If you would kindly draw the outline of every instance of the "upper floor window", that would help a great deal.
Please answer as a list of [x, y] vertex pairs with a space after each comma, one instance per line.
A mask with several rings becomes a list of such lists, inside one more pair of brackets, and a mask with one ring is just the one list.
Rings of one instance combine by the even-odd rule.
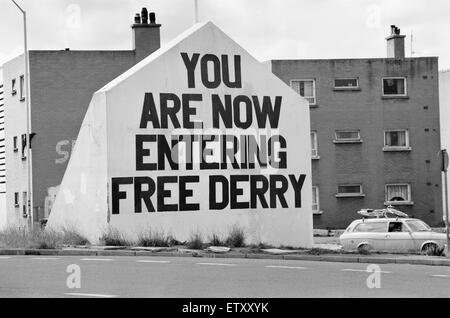
[[335, 131], [335, 138], [334, 142], [337, 143], [355, 143], [362, 142], [359, 130], [339, 130]]
[[334, 88], [337, 89], [354, 89], [359, 88], [359, 82], [358, 78], [336, 78], [334, 81]]
[[406, 78], [402, 77], [385, 77], [387, 78], [383, 78], [383, 96], [393, 96], [391, 97], [400, 96], [407, 96], [407, 89]]
[[22, 134], [21, 136], [22, 142], [22, 159], [26, 159], [26, 155], [25, 151], [27, 146], [27, 141], [26, 134]]
[[12, 79], [12, 84], [11, 82], [12, 86], [12, 95], [16, 95], [17, 94], [16, 83], [16, 79], [14, 79], [16, 78]]
[[18, 151], [18, 138], [19, 137], [15, 136], [13, 138], [13, 151], [16, 152]]
[[26, 95], [25, 88], [25, 80], [24, 75], [21, 75], [20, 78], [20, 100], [23, 101], [25, 100], [25, 93]]
[[316, 105], [315, 79], [304, 79], [302, 80], [292, 80], [291, 83], [291, 87], [300, 95], [306, 99], [307, 99], [311, 106], [312, 105]]
[[19, 207], [19, 194], [20, 193], [16, 192], [14, 194], [14, 203], [15, 207]]
[[362, 186], [361, 184], [339, 184], [337, 190], [337, 197], [347, 197], [364, 196]]
[[317, 131], [311, 131], [311, 151], [312, 159], [319, 159], [318, 152]]
[[411, 150], [409, 142], [409, 135], [408, 130], [404, 129], [399, 129], [401, 130], [390, 130], [384, 131], [384, 145], [383, 150], [386, 151], [392, 151]]
[[405, 205], [405, 204], [409, 205], [413, 204], [412, 200], [411, 199], [411, 188], [410, 184], [387, 184], [385, 190], [386, 196], [386, 200], [385, 204], [388, 205]]

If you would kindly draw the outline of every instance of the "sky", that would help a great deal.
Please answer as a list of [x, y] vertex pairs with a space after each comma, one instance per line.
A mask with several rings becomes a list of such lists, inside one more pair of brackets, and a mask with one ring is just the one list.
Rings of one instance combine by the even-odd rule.
[[[338, 58], [386, 57], [385, 37], [389, 35], [391, 23], [397, 25], [406, 36], [406, 55], [411, 57], [411, 33], [413, 37], [412, 45], [414, 56], [439, 56], [439, 69], [450, 69], [450, 1], [445, 0], [223, 0], [198, 0], [199, 20], [213, 22], [260, 61], [272, 59]], [[66, 48], [77, 50], [124, 50], [132, 48], [131, 26], [135, 14], [145, 7], [156, 13], [157, 23], [162, 23], [161, 36], [163, 45], [194, 24], [194, 0], [16, 0], [27, 11], [29, 50], [60, 50]], [[23, 52], [23, 42], [22, 15], [10, 0], [0, 0], [0, 29], [2, 33], [0, 43], [0, 65]]]

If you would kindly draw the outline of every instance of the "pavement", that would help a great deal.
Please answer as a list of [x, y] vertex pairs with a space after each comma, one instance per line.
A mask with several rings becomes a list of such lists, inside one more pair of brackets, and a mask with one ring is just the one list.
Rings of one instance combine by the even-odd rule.
[[[2, 255], [0, 259], [0, 297], [78, 297], [101, 298], [124, 297], [156, 297], [209, 298], [222, 297], [226, 298], [319, 297], [450, 297], [450, 267], [401, 264], [386, 264], [376, 265], [370, 264], [277, 259], [214, 258], [139, 256], [49, 256]], [[78, 280], [81, 288], [68, 288], [75, 287]]]

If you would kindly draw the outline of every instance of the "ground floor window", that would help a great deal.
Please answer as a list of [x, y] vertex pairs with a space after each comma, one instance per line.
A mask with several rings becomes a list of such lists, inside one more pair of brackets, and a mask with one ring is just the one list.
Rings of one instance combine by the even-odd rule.
[[339, 184], [337, 190], [337, 197], [348, 197], [363, 196], [363, 189], [361, 184]]
[[314, 214], [320, 214], [319, 194], [319, 189], [317, 186], [313, 186], [312, 189], [312, 210]]
[[389, 204], [410, 204], [412, 203], [411, 194], [411, 186], [408, 184], [387, 184], [386, 187], [386, 203]]

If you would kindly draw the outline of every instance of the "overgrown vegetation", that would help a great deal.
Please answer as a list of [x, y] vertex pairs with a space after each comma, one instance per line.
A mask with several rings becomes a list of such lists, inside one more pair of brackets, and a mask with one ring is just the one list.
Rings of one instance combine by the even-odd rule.
[[426, 244], [423, 249], [422, 251], [425, 255], [430, 256], [444, 256], [445, 252], [445, 248], [443, 247], [444, 246], [440, 247], [435, 244]]
[[178, 242], [170, 235], [166, 235], [164, 231], [155, 231], [151, 229], [148, 230], [143, 232], [138, 236], [138, 238], [137, 245], [143, 247], [171, 247], [175, 245], [177, 245]]
[[245, 235], [244, 231], [241, 227], [237, 226], [233, 226], [229, 233], [227, 238], [226, 238], [225, 242], [227, 246], [237, 248], [246, 246], [245, 245]]
[[119, 229], [113, 228], [108, 228], [103, 234], [100, 240], [101, 243], [106, 246], [131, 246], [132, 242], [126, 238], [127, 237], [118, 230]]
[[48, 229], [44, 230], [39, 228], [29, 229], [22, 227], [9, 227], [0, 232], [0, 247], [7, 248], [25, 248], [48, 249], [53, 249], [60, 248], [65, 245], [86, 245], [90, 243], [87, 239], [74, 229], [63, 229], [59, 231], [56, 231], [52, 229]]
[[225, 243], [218, 234], [214, 233], [213, 233], [210, 238], [209, 241], [211, 246], [225, 246]]
[[191, 233], [190, 237], [186, 244], [187, 248], [192, 249], [203, 249], [203, 240], [202, 235], [198, 232], [194, 232], [196, 233]]

